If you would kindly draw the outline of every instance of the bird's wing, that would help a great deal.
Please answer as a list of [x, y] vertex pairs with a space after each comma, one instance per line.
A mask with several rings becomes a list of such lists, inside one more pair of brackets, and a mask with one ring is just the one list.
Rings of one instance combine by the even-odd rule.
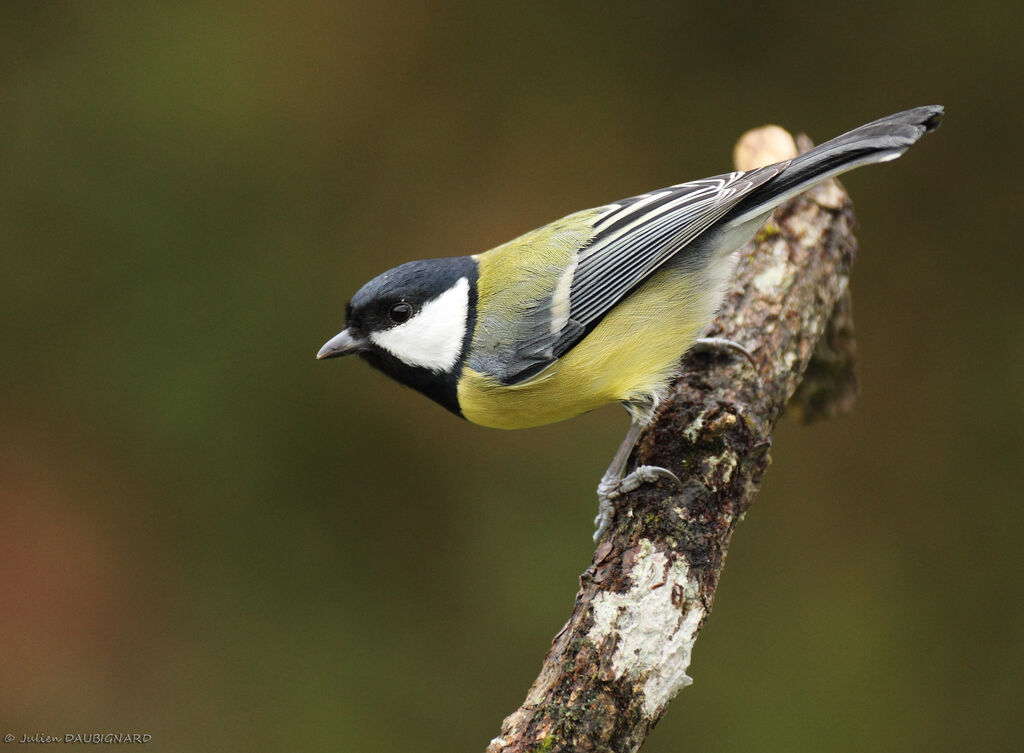
[[[748, 172], [737, 172], [668, 187], [609, 205], [594, 224], [595, 236], [578, 254], [578, 264], [571, 284], [569, 318], [585, 327], [597, 321], [638, 285], [720, 219], [745, 196], [779, 172], [779, 165]], [[559, 344], [563, 354], [573, 343], [562, 339]]]
[[516, 320], [515, 331], [499, 339], [505, 347], [477, 349], [477, 364], [469, 364], [509, 386], [538, 375], [581, 340], [623, 298], [722, 217], [744, 197], [784, 169], [786, 162], [747, 172], [736, 172], [668, 187], [626, 199], [575, 216], [589, 216], [588, 238], [571, 253], [559, 284], [542, 300], [534, 300], [530, 311]]

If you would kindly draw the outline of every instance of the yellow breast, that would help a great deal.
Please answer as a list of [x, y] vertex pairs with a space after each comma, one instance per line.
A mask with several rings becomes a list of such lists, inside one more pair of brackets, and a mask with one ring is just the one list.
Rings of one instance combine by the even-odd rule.
[[459, 406], [465, 418], [480, 425], [510, 429], [531, 427], [564, 420], [613, 402], [637, 399], [661, 392], [676, 373], [680, 359], [710, 320], [720, 298], [708, 285], [706, 278], [702, 284], [692, 275], [664, 269], [656, 273], [624, 301], [614, 308], [589, 335], [549, 368], [530, 380], [506, 387], [488, 376], [465, 367], [458, 388]]

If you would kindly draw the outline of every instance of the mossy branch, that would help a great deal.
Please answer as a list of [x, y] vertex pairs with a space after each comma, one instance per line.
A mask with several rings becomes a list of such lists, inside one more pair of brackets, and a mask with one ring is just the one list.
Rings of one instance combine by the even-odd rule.
[[[856, 247], [850, 199], [835, 181], [828, 181], [780, 208], [754, 241], [741, 251], [733, 286], [710, 332], [742, 344], [754, 354], [756, 366], [728, 354], [691, 353], [659, 417], [639, 441], [632, 462], [668, 467], [685, 480], [682, 491], [663, 484], [639, 489], [622, 500], [612, 533], [597, 547], [591, 566], [581, 576], [572, 615], [556, 637], [522, 706], [505, 719], [500, 733], [487, 747], [487, 753], [539, 751], [636, 751], [677, 692], [691, 681], [686, 674], [692, 646], [710, 610], [732, 532], [755, 498], [768, 463], [773, 428], [791, 399], [806, 418], [828, 416], [850, 407], [857, 388], [852, 369], [854, 351], [848, 281]], [[773, 126], [746, 134], [733, 154], [740, 170], [790, 157], [796, 149], [788, 134]]]

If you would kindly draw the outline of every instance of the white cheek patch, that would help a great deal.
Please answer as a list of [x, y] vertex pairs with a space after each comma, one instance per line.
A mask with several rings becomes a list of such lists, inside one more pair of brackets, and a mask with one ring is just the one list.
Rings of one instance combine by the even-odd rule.
[[426, 368], [436, 372], [450, 371], [459, 359], [467, 328], [469, 293], [469, 281], [464, 276], [451, 288], [425, 304], [417, 314], [407, 321], [390, 329], [370, 334], [370, 340], [408, 365]]

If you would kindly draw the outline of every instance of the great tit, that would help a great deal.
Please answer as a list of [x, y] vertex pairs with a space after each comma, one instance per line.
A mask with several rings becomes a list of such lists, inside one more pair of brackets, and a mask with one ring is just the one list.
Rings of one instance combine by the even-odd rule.
[[624, 476], [627, 460], [643, 428], [650, 423], [685, 353], [707, 328], [722, 300], [731, 271], [730, 255], [750, 240], [778, 205], [824, 180], [863, 165], [895, 159], [941, 121], [942, 106], [924, 106], [884, 117], [837, 137], [793, 159], [745, 172], [736, 172], [674, 185], [569, 215], [477, 255], [407, 262], [367, 282], [346, 306], [345, 329], [320, 348], [318, 360], [356, 353], [382, 372], [428, 396], [457, 415], [480, 425], [508, 429], [526, 428], [564, 420], [610, 403], [621, 402], [632, 418], [631, 428], [598, 487], [600, 503], [595, 542], [609, 529], [616, 497], [644, 483], [675, 475], [664, 469], [644, 465]]

